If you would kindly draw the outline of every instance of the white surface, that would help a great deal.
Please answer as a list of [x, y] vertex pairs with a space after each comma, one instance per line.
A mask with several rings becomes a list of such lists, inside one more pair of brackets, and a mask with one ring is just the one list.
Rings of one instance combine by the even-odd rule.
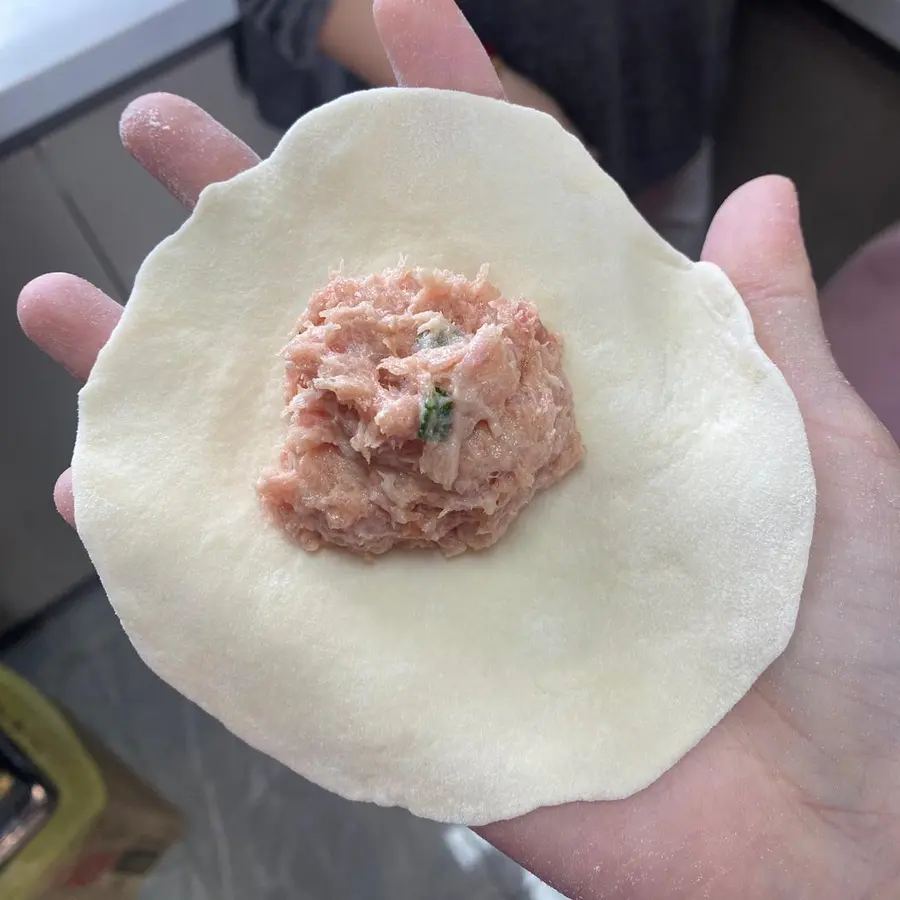
[[[228, 182], [206, 188], [189, 223], [147, 257], [123, 316], [83, 390], [73, 467], [78, 528], [135, 646], [155, 670], [249, 742], [337, 793], [456, 822], [483, 823], [569, 800], [623, 797], [646, 786], [695, 745], [783, 650], [793, 630], [811, 537], [815, 489], [803, 423], [789, 387], [755, 342], [748, 310], [720, 269], [691, 264], [657, 236], [575, 138], [544, 114], [461, 92], [383, 90], [347, 96], [302, 118], [267, 161]], [[587, 452], [583, 465], [534, 501], [495, 548], [446, 561], [434, 553], [393, 553], [369, 563], [337, 551], [303, 552], [264, 515], [253, 485], [283, 442], [284, 362], [277, 354], [310, 296], [341, 261], [355, 277], [393, 266], [403, 253], [411, 265], [448, 268], [472, 279], [487, 261], [492, 281], [506, 296], [527, 297], [566, 339], [565, 363]]]
[[0, 0], [0, 143], [101, 91], [232, 24], [237, 19], [237, 0]]
[[900, 0], [827, 0], [825, 1], [897, 49], [900, 49]]

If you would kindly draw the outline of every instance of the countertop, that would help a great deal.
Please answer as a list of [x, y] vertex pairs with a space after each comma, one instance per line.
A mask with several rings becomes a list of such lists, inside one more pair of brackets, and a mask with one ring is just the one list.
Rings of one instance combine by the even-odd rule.
[[98, 93], [228, 27], [238, 19], [237, 0], [53, 0], [0, 0], [0, 145], [58, 115]]

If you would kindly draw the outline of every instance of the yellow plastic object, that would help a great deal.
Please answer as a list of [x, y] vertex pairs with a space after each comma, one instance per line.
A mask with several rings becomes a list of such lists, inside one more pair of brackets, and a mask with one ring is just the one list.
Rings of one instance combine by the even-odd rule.
[[52, 704], [20, 677], [0, 664], [0, 728], [58, 790], [56, 809], [41, 829], [0, 871], [0, 896], [6, 900], [29, 900], [42, 890], [47, 880], [67, 861], [73, 857], [107, 803], [107, 793], [100, 771], [65, 718]]

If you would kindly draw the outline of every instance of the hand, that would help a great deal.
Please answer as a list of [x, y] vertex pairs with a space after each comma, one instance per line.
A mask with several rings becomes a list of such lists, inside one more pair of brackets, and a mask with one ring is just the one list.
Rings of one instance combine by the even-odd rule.
[[[819, 487], [818, 519], [797, 631], [789, 647], [730, 714], [690, 754], [651, 787], [626, 801], [559, 806], [481, 830], [488, 839], [559, 889], [586, 900], [680, 900], [684, 898], [845, 900], [900, 897], [900, 478], [898, 446], [837, 370], [823, 335], [815, 291], [799, 230], [796, 198], [789, 182], [771, 176], [742, 187], [723, 205], [712, 226], [703, 256], [727, 271], [752, 312], [760, 344], [781, 369], [798, 398], [808, 430]], [[122, 119], [124, 145], [189, 208], [205, 184], [227, 178], [256, 163], [253, 153], [188, 101], [160, 94], [137, 100]], [[379, 30], [400, 84], [452, 88], [498, 97], [504, 93], [489, 60], [451, 0], [375, 0]], [[76, 376], [84, 379], [119, 315], [118, 305], [74, 276], [49, 275], [24, 288], [18, 306], [25, 333]], [[70, 478], [63, 474], [54, 492], [61, 514], [73, 522]]]
[[[499, 80], [508, 101], [514, 104], [541, 111], [555, 118], [560, 125], [583, 142], [583, 138], [560, 106], [557, 101], [527, 78], [504, 63], [499, 68]], [[591, 148], [591, 152], [597, 159], [597, 153]]]

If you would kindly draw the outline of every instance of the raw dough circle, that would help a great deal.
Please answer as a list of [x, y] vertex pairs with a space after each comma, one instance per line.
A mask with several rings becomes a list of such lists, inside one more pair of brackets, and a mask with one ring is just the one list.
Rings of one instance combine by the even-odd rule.
[[[151, 668], [251, 744], [333, 791], [447, 821], [478, 824], [567, 801], [625, 797], [650, 784], [704, 736], [783, 650], [792, 634], [811, 541], [816, 493], [804, 427], [790, 388], [756, 343], [747, 309], [721, 270], [689, 262], [658, 238], [576, 140], [544, 114], [461, 93], [388, 89], [347, 96], [302, 118], [268, 161], [226, 183], [208, 187], [188, 222], [147, 257], [124, 315], [81, 393], [74, 480], [78, 529], [131, 639]], [[491, 281], [508, 296], [525, 296], [566, 340], [565, 364], [587, 453], [582, 467], [535, 500], [496, 548], [447, 561], [435, 553], [395, 553], [369, 563], [337, 551], [303, 552], [265, 518], [253, 486], [282, 437], [282, 361], [278, 355], [311, 294], [337, 265], [358, 276], [394, 265], [403, 254], [411, 265], [449, 269], [473, 279], [487, 261]]]

